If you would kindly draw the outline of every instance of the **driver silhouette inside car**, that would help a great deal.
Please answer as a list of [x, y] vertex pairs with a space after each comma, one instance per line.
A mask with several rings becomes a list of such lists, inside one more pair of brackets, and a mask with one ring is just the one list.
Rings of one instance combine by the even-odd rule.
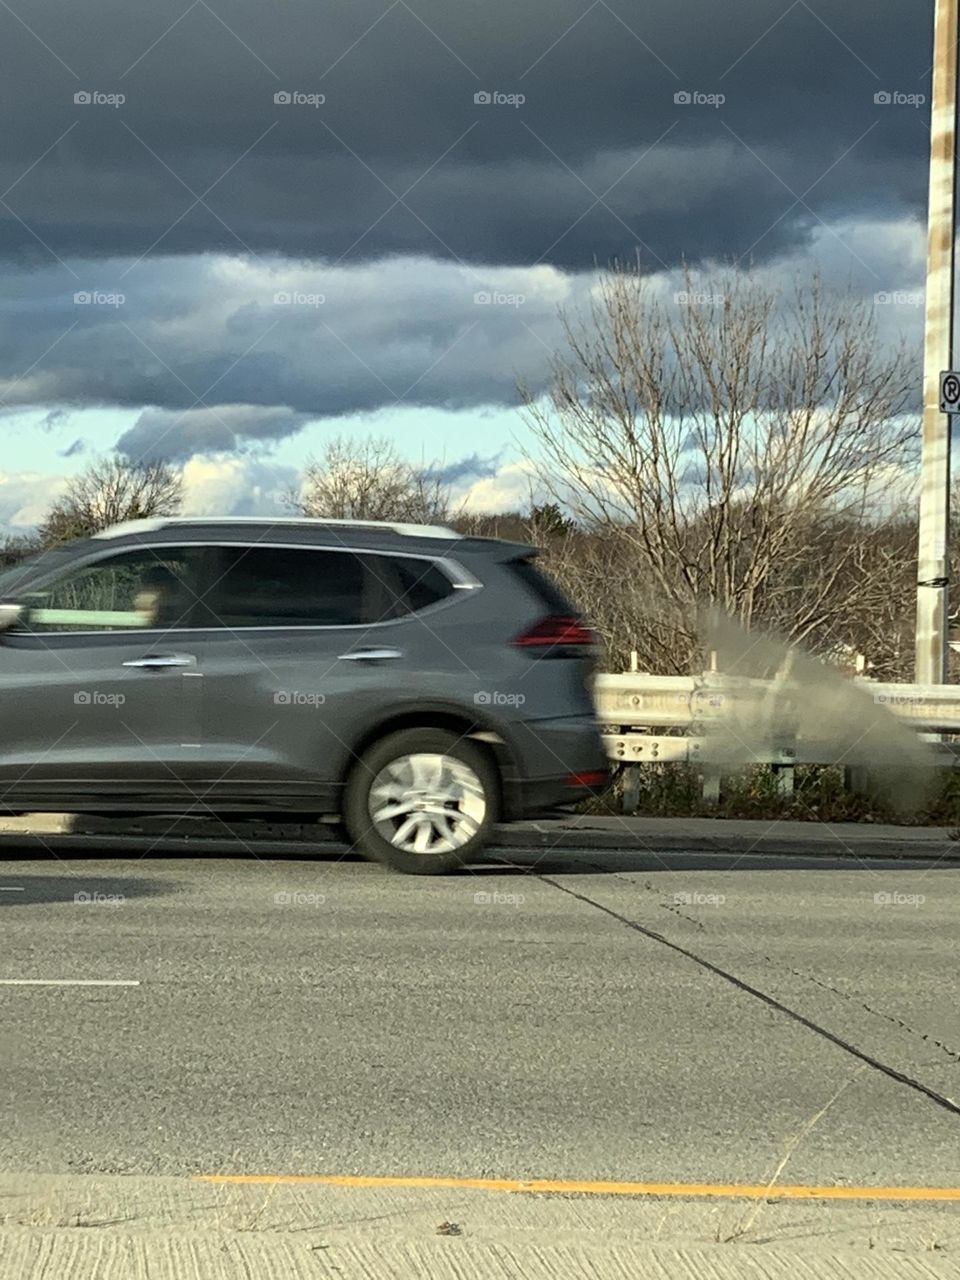
[[178, 603], [179, 583], [172, 571], [162, 566], [158, 566], [147, 571], [142, 578], [139, 590], [134, 601], [134, 608], [140, 615], [141, 621], [140, 625], [147, 628], [156, 628], [175, 624], [179, 611]]

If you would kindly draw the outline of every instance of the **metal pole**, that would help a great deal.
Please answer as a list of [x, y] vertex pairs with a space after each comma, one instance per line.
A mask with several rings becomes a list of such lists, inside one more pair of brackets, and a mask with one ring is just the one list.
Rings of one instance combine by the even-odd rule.
[[953, 367], [954, 309], [955, 227], [958, 37], [958, 0], [936, 0], [931, 121], [931, 153], [928, 215], [928, 263], [926, 301], [921, 488], [918, 552], [918, 580], [916, 630], [916, 681], [920, 684], [945, 683], [947, 673], [947, 625], [949, 569], [947, 551], [950, 475], [950, 416], [939, 412], [939, 373]]

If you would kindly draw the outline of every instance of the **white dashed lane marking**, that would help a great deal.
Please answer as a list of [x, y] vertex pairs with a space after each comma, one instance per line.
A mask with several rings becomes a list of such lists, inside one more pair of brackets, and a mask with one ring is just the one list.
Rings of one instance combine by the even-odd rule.
[[137, 987], [141, 984], [139, 980], [107, 980], [10, 978], [0, 980], [0, 986], [69, 986], [92, 987]]

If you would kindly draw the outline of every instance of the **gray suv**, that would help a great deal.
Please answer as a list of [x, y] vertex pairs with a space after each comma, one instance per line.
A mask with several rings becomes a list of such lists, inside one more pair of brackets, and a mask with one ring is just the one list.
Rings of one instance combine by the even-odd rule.
[[448, 872], [476, 857], [495, 823], [572, 802], [606, 785], [607, 765], [589, 691], [595, 640], [567, 599], [535, 565], [535, 548], [494, 539], [464, 537], [443, 527], [341, 521], [154, 518], [130, 522], [37, 556], [0, 574], [0, 810], [279, 817], [292, 821], [337, 817], [361, 853], [407, 873]]

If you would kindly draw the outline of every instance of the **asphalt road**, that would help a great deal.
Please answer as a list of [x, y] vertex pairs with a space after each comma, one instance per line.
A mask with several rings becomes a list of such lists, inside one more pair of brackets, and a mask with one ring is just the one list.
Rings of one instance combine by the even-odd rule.
[[0, 860], [0, 981], [0, 1173], [313, 1173], [763, 1183], [790, 1149], [782, 1181], [823, 1185], [960, 1186], [960, 1013], [957, 996], [960, 871], [919, 864], [833, 862], [581, 851], [501, 853], [516, 866], [494, 865], [445, 879], [407, 879], [354, 860], [283, 857], [30, 856], [6, 843]]

